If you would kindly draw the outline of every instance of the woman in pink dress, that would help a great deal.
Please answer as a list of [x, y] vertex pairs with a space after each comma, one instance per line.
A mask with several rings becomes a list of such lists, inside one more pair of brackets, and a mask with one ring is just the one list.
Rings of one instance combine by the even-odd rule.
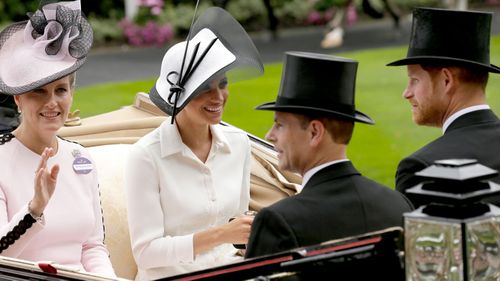
[[90, 155], [81, 145], [58, 138], [55, 133], [64, 125], [72, 103], [75, 81], [75, 71], [85, 62], [87, 54], [92, 44], [92, 29], [80, 12], [80, 1], [67, 1], [60, 3], [52, 1], [42, 1], [39, 10], [29, 16], [31, 20], [12, 24], [0, 32], [0, 92], [13, 96], [21, 114], [21, 124], [11, 133], [0, 135], [0, 247], [1, 255], [32, 261], [50, 261], [72, 269], [94, 273], [110, 277], [115, 276], [104, 242], [104, 231], [96, 171]]

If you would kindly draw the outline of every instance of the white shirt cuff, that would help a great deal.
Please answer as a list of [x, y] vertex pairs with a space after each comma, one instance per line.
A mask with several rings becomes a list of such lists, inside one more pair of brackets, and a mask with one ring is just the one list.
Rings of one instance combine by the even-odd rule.
[[179, 239], [178, 240], [176, 244], [176, 248], [175, 251], [179, 261], [182, 263], [190, 263], [194, 261], [194, 244], [193, 237], [194, 239], [194, 234], [188, 234], [190, 235], [179, 236], [175, 239]]

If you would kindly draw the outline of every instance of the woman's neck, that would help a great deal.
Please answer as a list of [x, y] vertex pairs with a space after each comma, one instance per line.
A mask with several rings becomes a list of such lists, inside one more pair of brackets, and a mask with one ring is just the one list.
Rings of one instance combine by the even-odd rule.
[[19, 141], [25, 146], [32, 151], [40, 155], [41, 155], [46, 147], [53, 148], [54, 154], [57, 153], [58, 143], [56, 135], [49, 132], [45, 132], [45, 134], [38, 134], [33, 130], [28, 128], [22, 123], [17, 129], [12, 132]]
[[194, 154], [203, 162], [206, 162], [209, 153], [211, 148], [212, 139], [212, 135], [210, 129], [210, 125], [192, 122], [189, 118], [182, 118], [182, 116], [177, 116], [175, 123], [178, 129], [182, 140], [185, 145], [189, 147]]

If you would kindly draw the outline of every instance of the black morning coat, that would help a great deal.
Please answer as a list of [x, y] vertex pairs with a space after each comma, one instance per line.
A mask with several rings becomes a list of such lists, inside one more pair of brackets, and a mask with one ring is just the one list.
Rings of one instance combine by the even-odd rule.
[[[396, 174], [396, 189], [404, 193], [406, 189], [410, 188], [420, 183], [423, 179], [413, 174], [433, 164], [435, 160], [448, 159], [476, 159], [481, 164], [500, 172], [500, 121], [493, 111], [489, 110], [479, 110], [462, 115], [453, 122], [450, 125], [442, 136], [425, 146], [408, 157], [405, 158], [399, 163]], [[423, 199], [415, 200], [408, 195], [415, 207], [431, 203]], [[500, 207], [500, 196], [495, 196], [483, 200], [494, 204]], [[500, 176], [490, 179], [495, 182], [500, 183]]]
[[312, 176], [299, 194], [283, 199], [272, 205], [261, 210], [254, 219], [246, 253], [247, 258], [284, 251], [299, 247], [314, 245], [327, 241], [379, 230], [394, 226], [402, 226], [403, 220], [402, 214], [413, 209], [411, 203], [400, 193], [364, 177], [358, 172], [350, 161], [333, 164], [322, 169]]

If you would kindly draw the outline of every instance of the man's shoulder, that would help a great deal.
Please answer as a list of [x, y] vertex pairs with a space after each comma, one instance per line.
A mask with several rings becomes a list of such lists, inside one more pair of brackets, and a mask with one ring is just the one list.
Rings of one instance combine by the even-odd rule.
[[407, 201], [402, 197], [400, 192], [398, 192], [386, 185], [364, 176], [360, 176], [353, 179], [353, 185], [356, 189], [357, 194], [362, 197], [366, 197], [367, 196], [374, 200], [383, 198], [384, 200], [391, 199], [397, 200], [401, 199], [401, 201]]
[[286, 213], [286, 211], [290, 208], [294, 208], [300, 199], [302, 197], [300, 193], [299, 194], [293, 195], [289, 197], [284, 198], [262, 209], [267, 211], [271, 213]]
[[289, 223], [295, 221], [299, 218], [303, 217], [306, 213], [311, 211], [308, 203], [303, 201], [312, 199], [308, 196], [304, 196], [304, 194], [298, 193], [298, 194], [282, 199], [268, 206], [261, 209], [258, 213], [259, 217], [267, 222], [272, 221], [277, 221], [277, 220]]
[[410, 155], [404, 158], [402, 161], [409, 159], [418, 159], [422, 161], [431, 163], [435, 160], [453, 157], [456, 155], [460, 157], [476, 154], [477, 150], [500, 149], [500, 142], [497, 140], [500, 139], [500, 122], [496, 123], [484, 124], [479, 124], [476, 126], [465, 127], [460, 130], [456, 130], [448, 132], [425, 145]]
[[493, 165], [495, 168], [500, 162], [496, 156], [489, 151], [500, 151], [500, 123], [496, 122], [488, 122], [484, 123], [471, 125], [448, 131], [443, 135], [432, 141], [404, 158], [399, 162], [396, 174], [396, 189], [401, 191], [415, 185], [418, 181], [413, 174], [433, 164], [436, 160], [449, 159], [476, 159], [485, 164]]
[[459, 139], [451, 138], [443, 135], [432, 141], [423, 146], [405, 158], [427, 158], [430, 156], [435, 156], [435, 155], [440, 153], [447, 145], [450, 145], [450, 141], [451, 141], [455, 142], [460, 140]]

